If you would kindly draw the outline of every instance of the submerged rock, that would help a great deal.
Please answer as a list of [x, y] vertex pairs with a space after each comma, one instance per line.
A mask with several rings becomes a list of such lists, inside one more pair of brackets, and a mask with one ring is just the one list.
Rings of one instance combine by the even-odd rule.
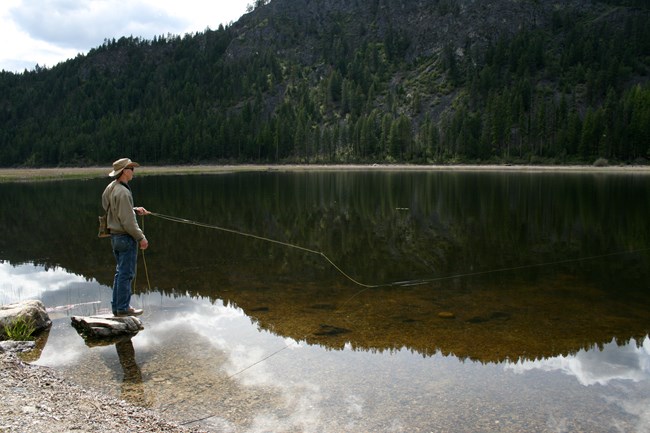
[[36, 347], [36, 343], [33, 341], [20, 341], [8, 340], [6, 341], [0, 341], [0, 352], [10, 352], [8, 353], [27, 352], [32, 350]]
[[484, 316], [476, 316], [471, 318], [467, 320], [468, 323], [477, 324], [483, 323], [495, 320], [510, 320], [510, 314], [498, 311], [495, 311], [488, 315]]
[[319, 336], [333, 336], [345, 333], [351, 332], [351, 330], [349, 329], [333, 326], [334, 325], [321, 324], [319, 332], [314, 332], [314, 335]]

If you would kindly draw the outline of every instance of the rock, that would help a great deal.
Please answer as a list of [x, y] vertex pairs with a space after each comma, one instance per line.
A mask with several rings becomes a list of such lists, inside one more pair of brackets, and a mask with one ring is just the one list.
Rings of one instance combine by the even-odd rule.
[[145, 329], [138, 318], [130, 316], [118, 317], [111, 315], [101, 315], [99, 316], [74, 316], [71, 318], [72, 326], [86, 339], [110, 339], [136, 335], [140, 330]]
[[22, 413], [25, 414], [35, 414], [39, 411], [38, 410], [36, 406], [23, 406], [21, 409]]
[[486, 316], [475, 316], [467, 320], [468, 323], [477, 324], [483, 323], [495, 320], [510, 320], [510, 314], [504, 312], [496, 311]]
[[9, 340], [5, 341], [0, 341], [0, 352], [9, 352], [13, 353], [18, 352], [26, 352], [32, 350], [36, 347], [36, 343], [33, 341], [18, 341]]
[[349, 329], [333, 326], [334, 325], [321, 324], [319, 332], [314, 332], [314, 335], [319, 336], [333, 336], [345, 333], [351, 332], [351, 330]]
[[49, 328], [52, 323], [47, 312], [42, 302], [38, 300], [28, 300], [6, 305], [0, 307], [0, 338], [6, 337], [5, 327], [11, 324], [16, 320], [21, 318], [27, 320], [31, 320], [35, 329], [34, 334]]

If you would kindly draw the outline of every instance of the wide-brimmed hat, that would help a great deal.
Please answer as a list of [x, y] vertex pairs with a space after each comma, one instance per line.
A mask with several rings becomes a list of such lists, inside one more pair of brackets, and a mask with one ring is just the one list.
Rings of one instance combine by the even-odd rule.
[[133, 167], [137, 167], [141, 166], [137, 163], [132, 161], [128, 158], [122, 158], [113, 162], [113, 170], [109, 174], [110, 177], [116, 177], [126, 168]]

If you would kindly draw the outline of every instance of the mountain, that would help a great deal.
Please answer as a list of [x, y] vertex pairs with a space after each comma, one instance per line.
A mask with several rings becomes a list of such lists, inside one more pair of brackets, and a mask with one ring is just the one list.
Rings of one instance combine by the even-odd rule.
[[444, 0], [271, 0], [258, 0], [254, 9], [232, 25], [195, 34], [158, 36], [152, 40], [128, 37], [108, 41], [88, 53], [49, 69], [40, 68], [21, 74], [0, 72], [0, 166], [37, 166], [105, 164], [124, 154], [148, 164], [208, 162], [266, 162], [547, 163], [645, 163], [650, 147], [650, 34], [647, 30], [650, 8], [645, 1]]

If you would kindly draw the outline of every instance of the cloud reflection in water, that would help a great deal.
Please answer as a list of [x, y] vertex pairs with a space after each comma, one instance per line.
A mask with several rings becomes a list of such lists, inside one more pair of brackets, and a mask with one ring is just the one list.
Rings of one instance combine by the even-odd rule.
[[594, 348], [587, 350], [580, 350], [576, 355], [568, 356], [561, 356], [532, 361], [519, 361], [515, 363], [507, 362], [504, 369], [520, 373], [534, 370], [551, 371], [559, 371], [575, 377], [580, 384], [587, 386], [598, 384], [605, 385], [614, 380], [630, 380], [635, 382], [644, 381], [650, 379], [650, 337], [646, 336], [641, 346], [633, 339], [626, 344], [621, 346], [614, 341], [604, 345], [602, 349]]
[[3, 305], [25, 300], [34, 299], [40, 299], [43, 293], [47, 291], [56, 291], [66, 287], [73, 283], [78, 283], [88, 281], [84, 277], [72, 274], [60, 268], [51, 268], [47, 269], [41, 266], [29, 264], [13, 265], [7, 262], [0, 261], [0, 279], [1, 283], [0, 300], [0, 305]]
[[[646, 337], [640, 345], [633, 341], [620, 346], [614, 342], [571, 355], [523, 362], [485, 365], [438, 354], [427, 357], [403, 349], [390, 352], [367, 351], [349, 344], [337, 351], [297, 341], [263, 330], [239, 308], [206, 299], [152, 293], [135, 297], [136, 304], [145, 308], [145, 329], [133, 339], [134, 358], [142, 372], [142, 383], [128, 379], [113, 347], [88, 348], [70, 325], [68, 317], [57, 321], [38, 364], [89, 373], [77, 380], [93, 380], [110, 390], [115, 385], [136, 387], [154, 407], [175, 407], [177, 416], [183, 421], [212, 414], [216, 415], [203, 424], [218, 431], [340, 431], [408, 431], [412, 426], [443, 430], [452, 426], [480, 426], [486, 416], [491, 424], [529, 407], [545, 407], [544, 412], [567, 430], [592, 425], [582, 409], [606, 404], [602, 417], [613, 414], [619, 418], [614, 422], [643, 431], [650, 418], [646, 398], [650, 373], [650, 338]], [[29, 265], [14, 268], [2, 263], [0, 271], [23, 276], [29, 282], [12, 285], [21, 296], [29, 292], [57, 305], [81, 293], [108, 303], [111, 289], [86, 280], [84, 290], [70, 289], [79, 285], [82, 278], [65, 272]], [[538, 426], [549, 421], [531, 413], [526, 423]], [[239, 411], [249, 422], [243, 426], [239, 419], [227, 415]], [[174, 404], [180, 392], [188, 396], [184, 406]], [[166, 356], [183, 358], [170, 369]], [[525, 372], [543, 372], [529, 383]], [[573, 375], [577, 381], [557, 380], [563, 374]], [[482, 415], [466, 417], [469, 406]], [[614, 381], [618, 386], [603, 388], [582, 385], [607, 385]], [[173, 346], [179, 339], [185, 339], [181, 349]], [[83, 315], [83, 307], [69, 312]]]

